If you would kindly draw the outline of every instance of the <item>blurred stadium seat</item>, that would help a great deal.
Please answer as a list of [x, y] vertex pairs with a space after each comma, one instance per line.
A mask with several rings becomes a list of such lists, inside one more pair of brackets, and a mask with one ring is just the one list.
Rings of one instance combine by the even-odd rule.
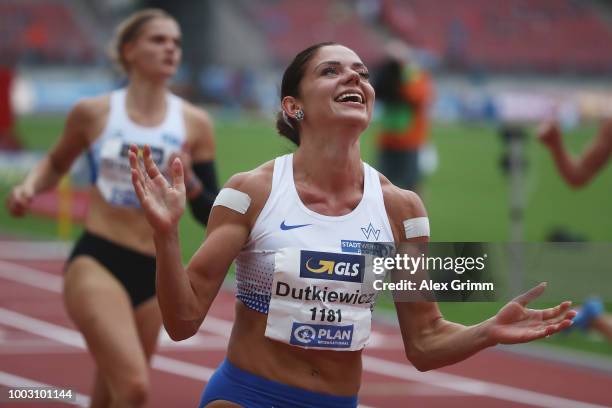
[[280, 2], [264, 0], [254, 0], [244, 2], [250, 14], [264, 32], [276, 58], [283, 62], [289, 61], [298, 51], [312, 44], [325, 41], [335, 41], [357, 50], [363, 59], [370, 62], [380, 59], [384, 55], [381, 45], [382, 39], [374, 29], [362, 20], [353, 6], [348, 2], [341, 2], [330, 0], [312, 0], [308, 2], [297, 0], [288, 0]]
[[50, 63], [54, 64], [75, 63], [91, 63], [95, 61], [99, 51], [89, 32], [83, 29], [74, 13], [64, 1], [4, 0], [0, 4], [0, 54], [4, 56], [2, 60], [6, 63]]
[[411, 44], [434, 50], [454, 68], [479, 68], [496, 71], [562, 72], [605, 73], [612, 69], [612, 55], [609, 51], [612, 40], [612, 30], [596, 12], [591, 3], [571, 0], [442, 0], [434, 2], [426, 0], [384, 0], [382, 17], [391, 30]]

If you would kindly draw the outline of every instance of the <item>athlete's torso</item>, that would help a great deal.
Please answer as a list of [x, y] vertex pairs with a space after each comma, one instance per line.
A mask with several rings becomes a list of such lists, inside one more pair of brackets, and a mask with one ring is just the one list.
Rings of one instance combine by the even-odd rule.
[[139, 208], [139, 203], [131, 182], [131, 175], [128, 158], [129, 145], [134, 144], [141, 147], [147, 144], [151, 147], [153, 160], [163, 173], [166, 169], [168, 157], [175, 152], [179, 152], [186, 138], [185, 127], [182, 112], [182, 103], [179, 98], [171, 94], [167, 94], [166, 103], [166, 114], [162, 123], [154, 127], [144, 127], [135, 123], [130, 119], [125, 106], [127, 90], [121, 89], [112, 93], [110, 99], [110, 111], [106, 127], [100, 136], [91, 147], [90, 158], [96, 186], [105, 200], [111, 205], [118, 207]]
[[[352, 395], [358, 391], [360, 380], [361, 366], [360, 351], [332, 351], [328, 349], [311, 350], [289, 344], [290, 340], [274, 341], [265, 336], [268, 332], [266, 325], [273, 285], [276, 254], [283, 248], [296, 248], [324, 253], [328, 252], [349, 255], [374, 253], [393, 241], [393, 236], [385, 208], [378, 172], [364, 163], [364, 183], [362, 200], [350, 213], [340, 216], [326, 216], [315, 212], [306, 207], [298, 195], [293, 178], [293, 154], [275, 159], [271, 192], [252, 230], [248, 241], [236, 260], [237, 296], [237, 314], [228, 354], [231, 361], [243, 368], [272, 379], [307, 389], [339, 395]], [[291, 379], [286, 377], [287, 365], [293, 366]], [[309, 266], [314, 266], [313, 270], [322, 265], [313, 260]], [[316, 347], [324, 343], [304, 345]], [[321, 281], [322, 288], [326, 281]], [[249, 345], [247, 352], [245, 342]]]
[[95, 139], [88, 154], [94, 187], [91, 194], [90, 206], [86, 223], [87, 229], [115, 242], [136, 250], [150, 254], [154, 253], [152, 238], [152, 231], [141, 210], [131, 182], [131, 175], [127, 153], [130, 145], [135, 144], [141, 147], [147, 144], [151, 146], [156, 163], [162, 171], [166, 170], [168, 158], [173, 152], [179, 152], [186, 139], [186, 132], [181, 99], [168, 93], [166, 97], [166, 111], [165, 116], [159, 125], [151, 127], [142, 126], [130, 120], [126, 105], [126, 88], [111, 92], [109, 99], [109, 111], [103, 131]]
[[252, 230], [248, 241], [236, 260], [237, 297], [247, 306], [262, 313], [267, 313], [274, 268], [274, 258], [277, 251], [286, 247], [353, 254], [360, 253], [372, 254], [382, 247], [374, 243], [391, 243], [394, 239], [386, 212], [378, 172], [364, 162], [364, 190], [362, 199], [355, 209], [348, 214], [340, 216], [328, 216], [316, 213], [305, 206], [299, 197], [293, 179], [293, 155], [287, 155], [275, 159], [271, 193]]

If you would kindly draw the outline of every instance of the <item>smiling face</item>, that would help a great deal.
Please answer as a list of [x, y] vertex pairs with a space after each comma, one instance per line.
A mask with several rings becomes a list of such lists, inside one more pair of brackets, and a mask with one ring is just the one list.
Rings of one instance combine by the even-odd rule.
[[171, 77], [176, 73], [181, 57], [181, 35], [179, 26], [173, 19], [168, 18], [156, 17], [145, 23], [138, 34], [135, 39], [125, 44], [123, 48], [123, 56], [130, 73], [136, 70], [145, 76], [157, 79], [165, 80]]
[[304, 111], [307, 123], [327, 128], [340, 123], [354, 125], [365, 131], [370, 121], [374, 99], [374, 90], [368, 79], [369, 75], [366, 67], [354, 51], [341, 45], [330, 45], [320, 48], [307, 64], [299, 88], [299, 97], [295, 98], [295, 104]]

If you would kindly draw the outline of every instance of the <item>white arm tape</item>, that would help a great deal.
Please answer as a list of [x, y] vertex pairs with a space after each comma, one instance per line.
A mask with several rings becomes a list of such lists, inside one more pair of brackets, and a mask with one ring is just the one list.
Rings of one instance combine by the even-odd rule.
[[251, 203], [251, 198], [246, 193], [230, 188], [223, 188], [218, 194], [213, 204], [213, 207], [218, 205], [223, 206], [238, 212], [241, 214], [245, 214], [249, 207]]
[[428, 217], [420, 217], [404, 220], [403, 222], [405, 233], [407, 239], [419, 237], [430, 236], [430, 230]]

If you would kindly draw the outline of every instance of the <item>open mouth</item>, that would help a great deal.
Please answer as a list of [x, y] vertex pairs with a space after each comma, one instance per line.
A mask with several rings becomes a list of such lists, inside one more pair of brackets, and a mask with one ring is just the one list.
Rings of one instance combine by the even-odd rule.
[[342, 94], [335, 98], [336, 103], [337, 102], [344, 103], [353, 103], [364, 104], [364, 99], [362, 95], [358, 93], [352, 92], [347, 92]]

